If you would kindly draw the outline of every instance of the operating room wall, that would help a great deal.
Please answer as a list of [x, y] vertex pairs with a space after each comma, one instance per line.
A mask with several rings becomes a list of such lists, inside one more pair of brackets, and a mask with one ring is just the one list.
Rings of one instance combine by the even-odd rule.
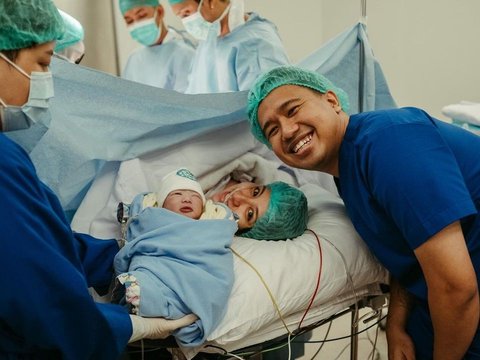
[[[465, 100], [480, 102], [480, 23], [477, 18], [480, 13], [480, 0], [463, 0], [459, 1], [443, 0], [367, 0], [367, 29], [370, 42], [374, 52], [381, 64], [393, 95], [399, 106], [415, 106], [423, 108], [433, 115], [442, 119], [448, 119], [440, 112], [443, 106]], [[360, 1], [344, 0], [323, 0], [322, 5], [322, 28], [323, 40], [328, 40], [359, 19]]]
[[[371, 45], [384, 71], [394, 97], [400, 106], [420, 106], [435, 116], [445, 119], [440, 111], [443, 106], [465, 100], [480, 102], [480, 67], [477, 62], [480, 57], [480, 23], [477, 18], [480, 11], [480, 0], [453, 1], [449, 0], [367, 0], [367, 29]], [[318, 48], [327, 41], [360, 19], [361, 11], [361, 0], [297, 0], [293, 2], [278, 0], [246, 0], [246, 10], [256, 11], [276, 24], [292, 63], [297, 62]], [[81, 64], [117, 75], [125, 64], [129, 54], [138, 46], [129, 36], [118, 8], [117, 0], [106, 1], [88, 0], [79, 1], [67, 0], [54, 0], [59, 7], [73, 15], [85, 26], [86, 57]], [[181, 23], [172, 13], [166, 0], [161, 0], [166, 9], [166, 22], [181, 29]]]

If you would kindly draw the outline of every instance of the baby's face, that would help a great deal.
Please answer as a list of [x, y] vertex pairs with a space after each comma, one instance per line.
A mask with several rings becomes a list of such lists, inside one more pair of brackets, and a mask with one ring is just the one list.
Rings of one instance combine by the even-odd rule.
[[183, 190], [175, 190], [169, 193], [165, 200], [163, 204], [163, 208], [167, 209], [176, 213], [181, 214], [193, 219], [199, 219], [202, 213], [203, 209], [203, 202], [200, 194], [194, 191], [190, 190]]

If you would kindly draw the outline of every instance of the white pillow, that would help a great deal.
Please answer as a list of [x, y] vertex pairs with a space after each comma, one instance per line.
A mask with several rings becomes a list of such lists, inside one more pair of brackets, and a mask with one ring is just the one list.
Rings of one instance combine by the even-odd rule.
[[[319, 236], [322, 253], [322, 263], [320, 285], [313, 306], [318, 307], [326, 306], [344, 294], [353, 294], [354, 290], [373, 283], [386, 283], [388, 274], [371, 254], [354, 229], [346, 214], [342, 200], [335, 195], [315, 185], [308, 184], [302, 187], [308, 199], [310, 214], [308, 225]], [[319, 271], [320, 257], [318, 244], [314, 235], [308, 232], [294, 240], [278, 241], [262, 241], [237, 237], [233, 241], [232, 248], [254, 266], [261, 275], [270, 289], [279, 307], [283, 317], [306, 309], [314, 292]], [[226, 344], [243, 338], [279, 320], [279, 316], [264, 286], [256, 273], [240, 258], [234, 255], [234, 265], [235, 279], [233, 289], [228, 302], [226, 314], [221, 322], [208, 338], [219, 344]]]

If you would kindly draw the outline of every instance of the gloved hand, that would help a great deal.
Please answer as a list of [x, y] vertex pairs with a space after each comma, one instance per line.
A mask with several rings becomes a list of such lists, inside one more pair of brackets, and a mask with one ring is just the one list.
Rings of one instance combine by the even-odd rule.
[[148, 339], [163, 339], [169, 336], [174, 331], [178, 329], [189, 325], [195, 322], [199, 318], [193, 314], [189, 314], [179, 319], [173, 320], [162, 318], [146, 318], [135, 315], [129, 315], [132, 322], [132, 334], [129, 343], [145, 338]]

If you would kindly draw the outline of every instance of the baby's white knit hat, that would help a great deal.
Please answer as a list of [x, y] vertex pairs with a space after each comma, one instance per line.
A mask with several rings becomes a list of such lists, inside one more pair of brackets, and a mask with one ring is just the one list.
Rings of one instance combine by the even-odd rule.
[[156, 194], [157, 198], [158, 206], [162, 207], [165, 200], [169, 193], [175, 190], [191, 190], [199, 193], [201, 197], [204, 205], [205, 203], [205, 197], [202, 189], [196, 178], [188, 169], [184, 168], [180, 168], [165, 175], [161, 181], [160, 187]]

